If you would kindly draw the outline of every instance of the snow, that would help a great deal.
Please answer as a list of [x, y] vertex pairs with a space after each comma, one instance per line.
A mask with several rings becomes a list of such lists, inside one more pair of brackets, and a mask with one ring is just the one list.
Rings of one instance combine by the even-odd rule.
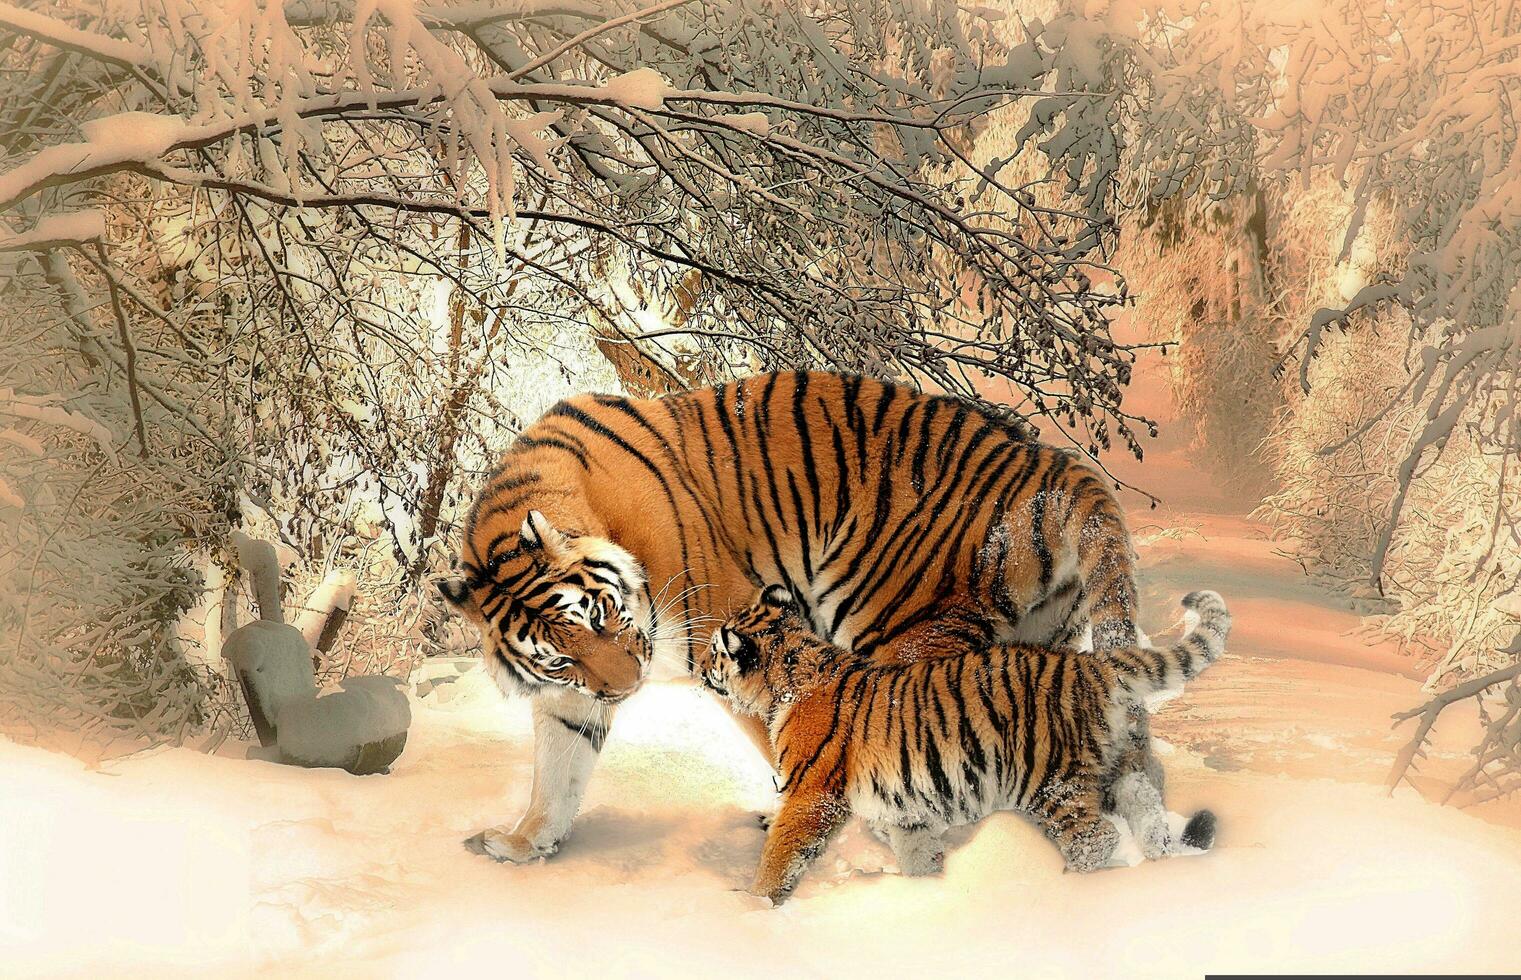
[[145, 65], [151, 63], [151, 55], [149, 51], [131, 43], [76, 29], [56, 19], [34, 11], [22, 9], [7, 3], [0, 3], [0, 24], [13, 31], [44, 38], [59, 46], [92, 53], [105, 60], [130, 65]]
[[51, 397], [22, 395], [9, 388], [0, 388], [0, 415], [29, 419], [71, 430], [89, 438], [111, 459], [115, 461], [114, 438], [108, 429], [96, 421], [76, 412], [71, 412], [53, 403]]
[[739, 114], [726, 114], [719, 117], [722, 122], [731, 127], [747, 133], [759, 139], [766, 139], [770, 134], [770, 121], [764, 112], [751, 112]]
[[14, 429], [0, 429], [0, 442], [7, 442], [32, 455], [39, 456], [44, 455], [45, 447], [37, 440]]
[[139, 159], [151, 159], [164, 153], [167, 149], [185, 136], [187, 130], [186, 121], [181, 117], [150, 112], [131, 111], [85, 121], [80, 124], [80, 130], [86, 141], [109, 149], [128, 158]]
[[355, 573], [346, 569], [337, 569], [328, 573], [303, 606], [295, 624], [309, 645], [315, 648], [330, 617], [335, 610], [348, 610], [352, 603], [357, 584]]
[[384, 768], [402, 750], [411, 721], [411, 708], [398, 679], [382, 675], [348, 677], [339, 683], [340, 690], [318, 696], [312, 664], [312, 649], [300, 630], [290, 625], [261, 620], [236, 629], [227, 640], [223, 653], [241, 680], [245, 680], [263, 715], [277, 731], [278, 760], [296, 765], [341, 767], [358, 773]]
[[[360, 777], [241, 759], [243, 746], [224, 745], [216, 757], [178, 748], [126, 758], [92, 771], [68, 758], [0, 741], [9, 790], [0, 801], [0, 906], [0, 944], [9, 950], [7, 973], [181, 974], [214, 968], [279, 975], [350, 974], [461, 977], [604, 971], [640, 976], [709, 970], [735, 976], [1004, 971], [1017, 959], [1020, 976], [1170, 977], [1232, 971], [1515, 971], [1521, 964], [1512, 936], [1514, 883], [1521, 874], [1521, 802], [1464, 811], [1434, 805], [1407, 788], [1389, 798], [1379, 786], [1401, 733], [1389, 731], [1388, 713], [1419, 699], [1417, 681], [1365, 667], [1396, 662], [1386, 650], [1347, 658], [1355, 643], [1334, 628], [1356, 618], [1300, 584], [1297, 565], [1271, 555], [1259, 529], [1237, 518], [1189, 515], [1199, 534], [1161, 537], [1142, 547], [1144, 618], [1158, 628], [1171, 619], [1177, 593], [1196, 584], [1217, 585], [1238, 612], [1230, 652], [1155, 719], [1158, 737], [1175, 748], [1167, 756], [1169, 807], [1184, 814], [1206, 806], [1220, 817], [1220, 839], [1211, 853], [1082, 875], [1062, 874], [1060, 857], [1031, 824], [1008, 812], [954, 832], [943, 876], [910, 880], [894, 873], [891, 854], [857, 823], [847, 827], [781, 910], [765, 909], [744, 892], [763, 840], [754, 815], [775, 805], [771, 773], [713, 699], [690, 685], [650, 685], [621, 709], [573, 835], [549, 862], [501, 866], [463, 850], [464, 837], [515, 817], [528, 797], [533, 751], [527, 703], [503, 700], [478, 668], [415, 702], [408, 747], [386, 776]], [[1433, 776], [1463, 766], [1473, 718], [1447, 719], [1427, 763]], [[1287, 618], [1248, 629], [1274, 596]], [[90, 922], [91, 943], [77, 942], [79, 921]]]
[[599, 94], [629, 108], [656, 111], [663, 108], [665, 98], [674, 91], [664, 77], [653, 68], [641, 67], [614, 77], [607, 81]]
[[383, 675], [346, 678], [340, 685], [341, 691], [288, 703], [278, 711], [279, 749], [287, 759], [332, 765], [343, 765], [359, 747], [406, 735], [411, 722], [410, 705], [405, 695], [398, 691], [399, 680]]
[[84, 242], [104, 239], [106, 235], [105, 211], [98, 209], [90, 209], [43, 216], [33, 229], [25, 233], [0, 239], [0, 250], [18, 250], [49, 242]]
[[273, 721], [287, 706], [315, 696], [315, 681], [310, 648], [296, 627], [275, 622], [260, 620], [241, 626], [228, 637], [223, 648], [224, 657], [238, 672], [249, 675], [251, 683], [255, 684], [266, 709]]
[[4, 478], [0, 476], [0, 507], [10, 507], [18, 509], [24, 508], [25, 501], [9, 484]]
[[161, 156], [177, 143], [192, 141], [201, 128], [189, 126], [181, 117], [129, 111], [80, 124], [86, 138], [85, 142], [57, 144], [38, 151], [24, 163], [0, 174], [0, 206], [5, 206], [43, 186], [47, 181], [61, 175], [110, 170]]
[[[406, 749], [384, 777], [245, 760], [246, 744], [226, 743], [212, 756], [186, 748], [143, 753], [90, 769], [69, 757], [1, 741], [0, 938], [8, 975], [67, 975], [488, 976], [708, 973], [727, 976], [996, 973], [1022, 976], [1175, 977], [1227, 972], [1513, 972], [1521, 969], [1514, 938], [1514, 883], [1521, 878], [1521, 800], [1460, 810], [1431, 803], [1407, 787], [1388, 797], [1381, 785], [1408, 730], [1390, 730], [1390, 715], [1423, 699], [1407, 659], [1357, 637], [1358, 615], [1311, 584], [1255, 523], [1236, 515], [1181, 436], [1123, 474], [1190, 508], [1132, 513], [1141, 563], [1142, 622], [1165, 644], [1180, 594], [1204, 586], [1222, 592], [1235, 617], [1227, 654], [1154, 719], [1172, 811], [1213, 810], [1220, 819], [1217, 847], [1205, 854], [1082, 875], [1062, 874], [1060, 856], [1029, 823], [1008, 812], [954, 832], [943, 875], [912, 880], [893, 873], [891, 854], [858, 824], [850, 824], [780, 910], [763, 909], [745, 893], [763, 840], [754, 815], [776, 805], [771, 772], [713, 699], [689, 685], [650, 685], [620, 709], [573, 834], [550, 861], [502, 866], [464, 850], [463, 838], [518, 817], [529, 795], [533, 755], [528, 704], [503, 700], [479, 669], [460, 672], [458, 660], [420, 670]], [[1416, 784], [1432, 789], [1470, 765], [1476, 714], [1463, 704], [1445, 712]]]
[[274, 623], [283, 623], [283, 614], [280, 563], [275, 546], [269, 542], [255, 539], [243, 532], [235, 530], [229, 534], [229, 541], [233, 546], [240, 566], [250, 577], [252, 588], [261, 618]]
[[[49, 972], [188, 973], [192, 966], [306, 976], [337, 969], [357, 975], [534, 975], [564, 968], [645, 976], [714, 968], [736, 975], [896, 973], [919, 966], [949, 973], [1004, 967], [1017, 954], [1023, 976], [1174, 976], [1224, 970], [1504, 970], [1519, 965], [1509, 939], [1512, 884], [1521, 868], [1521, 833], [1403, 795], [1388, 800], [1374, 786], [1211, 769], [1197, 756], [1168, 760], [1173, 804], [1212, 806], [1221, 817], [1221, 841], [1210, 854], [1081, 876], [1062, 874], [1059, 858], [1032, 825], [1003, 813], [957, 836], [942, 877], [910, 880], [885, 871], [891, 856], [857, 825], [847, 830], [783, 909], [769, 911], [742, 893], [762, 843], [752, 812], [770, 805], [770, 776], [712, 701], [692, 687], [652, 686], [625, 707], [575, 834], [554, 860], [526, 866], [497, 865], [464, 851], [460, 839], [508, 816], [525, 799], [531, 754], [525, 705], [505, 706], [477, 672], [474, 692], [444, 709], [420, 704], [411, 744], [389, 776], [364, 778], [170, 750], [113, 763], [97, 772], [41, 750], [0, 743], [11, 792], [0, 803], [8, 833], [0, 849], [0, 931], [13, 976]], [[90, 922], [90, 944], [76, 941], [81, 921]]]

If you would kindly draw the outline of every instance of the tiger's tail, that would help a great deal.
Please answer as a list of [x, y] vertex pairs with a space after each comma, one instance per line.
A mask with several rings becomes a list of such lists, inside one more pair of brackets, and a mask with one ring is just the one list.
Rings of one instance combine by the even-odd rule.
[[1203, 671], [1222, 654], [1231, 628], [1231, 616], [1222, 598], [1214, 591], [1194, 591], [1181, 599], [1186, 627], [1183, 637], [1171, 646], [1154, 648], [1134, 647], [1106, 651], [1102, 654], [1116, 672], [1119, 686], [1136, 700], [1177, 688]]

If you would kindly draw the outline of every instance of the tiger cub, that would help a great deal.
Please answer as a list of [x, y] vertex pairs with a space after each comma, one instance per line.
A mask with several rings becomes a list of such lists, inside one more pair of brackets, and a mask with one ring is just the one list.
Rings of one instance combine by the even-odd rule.
[[[1212, 591], [1194, 592], [1182, 599], [1188, 630], [1180, 641], [1167, 648], [1127, 648], [1089, 654], [1022, 646], [995, 646], [901, 664], [865, 664], [813, 634], [785, 586], [771, 586], [718, 630], [696, 664], [702, 681], [740, 712], [761, 717], [768, 726], [781, 785], [782, 804], [770, 827], [751, 891], [779, 904], [849, 815], [857, 814], [885, 833], [905, 874], [929, 874], [944, 860], [939, 836], [950, 825], [971, 823], [998, 809], [1020, 810], [1033, 818], [1060, 850], [1070, 871], [1090, 871], [1106, 865], [1120, 838], [1103, 813], [1111, 804], [1131, 706], [1196, 676], [1220, 656], [1232, 622], [1222, 598]], [[1214, 817], [1203, 810], [1192, 819], [1183, 841], [1204, 847], [1213, 843]]]

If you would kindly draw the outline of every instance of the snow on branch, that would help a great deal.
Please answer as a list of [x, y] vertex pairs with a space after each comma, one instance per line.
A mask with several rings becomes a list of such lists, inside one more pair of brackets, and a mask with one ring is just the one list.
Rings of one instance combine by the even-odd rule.
[[50, 396], [32, 396], [19, 394], [12, 389], [0, 389], [0, 415], [32, 420], [75, 432], [92, 440], [109, 459], [115, 460], [114, 438], [105, 426], [76, 412], [72, 412], [56, 404], [56, 399]]
[[[172, 0], [157, 11], [117, 11], [88, 25], [94, 35], [128, 37], [139, 47], [131, 111], [78, 117], [83, 141], [40, 140], [0, 160], [0, 212], [130, 174], [156, 181], [162, 194], [212, 188], [232, 202], [255, 266], [280, 285], [272, 294], [282, 317], [300, 318], [310, 288], [293, 277], [277, 216], [314, 207], [336, 213], [304, 233], [343, 233], [380, 245], [393, 221], [369, 209], [394, 204], [408, 236], [433, 214], [483, 226], [494, 266], [520, 269], [582, 310], [601, 272], [566, 266], [569, 255], [584, 264], [610, 246], [631, 275], [655, 281], [701, 271], [706, 289], [688, 335], [714, 351], [749, 339], [765, 365], [807, 364], [889, 375], [976, 397], [979, 373], [1006, 378], [1029, 402], [1020, 409], [1097, 455], [1117, 439], [1135, 451], [1137, 418], [1119, 408], [1132, 354], [1108, 337], [1108, 316], [1125, 298], [1105, 251], [1115, 228], [1093, 205], [1040, 202], [971, 163], [963, 148], [982, 114], [1022, 97], [1099, 104], [1104, 94], [1047, 79], [1048, 43], [1030, 36], [1008, 52], [973, 13], [913, 7], [858, 21], [849, 4], [778, 22], [764, 3], [745, 0], [726, 14], [697, 1], [593, 7], [417, 6], [396, 0], [247, 7]], [[565, 245], [547, 265], [521, 247], [545, 221]], [[17, 35], [48, 44], [77, 27], [13, 17]], [[144, 293], [108, 269], [102, 283], [139, 308]], [[338, 283], [322, 291], [364, 322]], [[852, 339], [826, 343], [816, 325], [825, 322]]]
[[[1468, 794], [1468, 804], [1502, 797], [1521, 790], [1521, 660], [1509, 666], [1469, 680], [1435, 696], [1421, 706], [1394, 714], [1395, 725], [1418, 717], [1419, 723], [1413, 735], [1396, 756], [1386, 783], [1390, 793], [1408, 779], [1422, 757], [1430, 734], [1442, 712], [1453, 704], [1468, 700], [1477, 701], [1484, 731], [1474, 751], [1476, 760], [1473, 766], [1456, 780], [1448, 790], [1444, 802], [1450, 801], [1460, 793]], [[1521, 635], [1503, 653], [1509, 657], [1521, 659]], [[1497, 701], [1498, 714], [1491, 716], [1486, 697]]]
[[16, 235], [0, 238], [0, 252], [39, 251], [103, 240], [106, 236], [106, 220], [104, 211], [96, 209], [82, 211], [45, 215], [31, 231]]
[[75, 28], [45, 14], [20, 8], [8, 3], [0, 3], [0, 28], [36, 38], [58, 48], [124, 67], [139, 68], [150, 67], [153, 60], [150, 51], [138, 45]]

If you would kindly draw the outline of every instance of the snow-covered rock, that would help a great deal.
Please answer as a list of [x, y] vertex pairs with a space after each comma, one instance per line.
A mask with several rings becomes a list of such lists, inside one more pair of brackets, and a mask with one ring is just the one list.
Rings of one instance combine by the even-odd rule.
[[281, 761], [304, 766], [342, 768], [359, 776], [385, 771], [404, 749], [411, 720], [410, 704], [397, 679], [380, 675], [348, 678], [341, 682], [341, 691], [287, 704], [278, 716], [277, 727]]
[[223, 651], [239, 677], [262, 745], [275, 747], [278, 761], [302, 766], [342, 768], [357, 775], [384, 772], [404, 749], [411, 718], [410, 702], [398, 679], [382, 676], [345, 678], [338, 691], [317, 697], [310, 645], [296, 626], [257, 620], [238, 629], [229, 637]]
[[315, 679], [309, 646], [297, 628], [279, 623], [261, 620], [241, 626], [227, 637], [223, 650], [224, 656], [237, 674], [262, 745], [274, 744], [276, 720], [282, 707], [294, 702], [315, 697]]

